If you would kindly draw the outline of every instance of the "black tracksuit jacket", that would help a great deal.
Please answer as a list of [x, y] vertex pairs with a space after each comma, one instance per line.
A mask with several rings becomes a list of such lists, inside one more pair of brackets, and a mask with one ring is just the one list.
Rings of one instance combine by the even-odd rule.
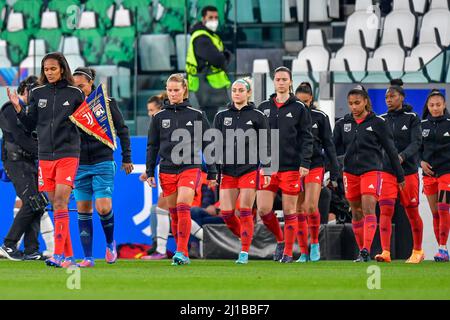
[[422, 131], [422, 144], [420, 150], [420, 160], [427, 162], [432, 166], [432, 170], [435, 174], [436, 178], [446, 174], [450, 174], [450, 115], [447, 111], [443, 116], [434, 118], [429, 114], [426, 119], [421, 121]]
[[272, 94], [270, 99], [263, 102], [259, 105], [258, 109], [265, 114], [269, 121], [270, 128], [279, 130], [279, 145], [278, 150], [271, 150], [272, 154], [271, 160], [275, 162], [274, 152], [278, 151], [279, 157], [279, 172], [292, 171], [297, 171], [301, 167], [309, 169], [311, 165], [311, 158], [313, 154], [313, 136], [311, 132], [311, 118], [310, 113], [304, 105], [292, 93], [288, 100], [279, 108], [275, 105], [274, 100], [277, 94]]
[[52, 161], [67, 157], [72, 157], [79, 158], [80, 152], [80, 135], [77, 127], [69, 118], [74, 112], [84, 101], [84, 94], [79, 88], [72, 86], [65, 80], [61, 80], [53, 84], [48, 84], [37, 87], [31, 90], [29, 105], [28, 109], [22, 108], [21, 112], [17, 115], [20, 121], [31, 131], [36, 129], [38, 138], [38, 156], [40, 160], [48, 160]]
[[[157, 156], [160, 155], [160, 173], [178, 174], [186, 170], [196, 168], [201, 168], [201, 154], [207, 145], [203, 140], [203, 133], [210, 128], [208, 121], [202, 112], [191, 107], [188, 99], [179, 104], [172, 105], [166, 99], [162, 110], [154, 115], [149, 128], [147, 148], [146, 172], [148, 177], [153, 177], [157, 163]], [[189, 154], [182, 153], [179, 163], [174, 163], [172, 157], [172, 152], [175, 147], [179, 150], [190, 150]], [[217, 179], [217, 174], [215, 162], [207, 164], [208, 172], [208, 179]], [[176, 129], [184, 129], [184, 134], [189, 132], [189, 137], [172, 135]], [[194, 127], [198, 127], [200, 129], [194, 136]], [[179, 156], [179, 151], [173, 153]], [[190, 138], [188, 142], [186, 138]], [[183, 132], [177, 132], [182, 134]]]
[[[89, 135], [82, 131], [81, 132], [81, 142], [80, 165], [91, 165], [106, 161], [113, 161], [113, 150], [93, 136]], [[122, 151], [122, 163], [132, 163], [131, 154], [131, 147], [129, 131], [128, 127], [125, 124], [125, 122], [115, 99], [110, 98], [109, 103], [112, 118], [117, 135], [119, 138]]]
[[338, 155], [345, 155], [344, 160], [344, 171], [351, 174], [358, 176], [371, 171], [382, 171], [383, 167], [383, 148], [389, 158], [394, 169], [398, 182], [404, 182], [404, 173], [399, 161], [397, 152], [394, 144], [392, 132], [383, 118], [377, 116], [372, 112], [367, 115], [362, 123], [358, 125], [352, 114], [348, 114], [338, 121], [335, 126], [334, 133], [334, 141]]
[[0, 109], [0, 127], [3, 132], [3, 136], [1, 150], [1, 159], [4, 161], [8, 159], [8, 150], [15, 152], [28, 159], [37, 159], [38, 147], [37, 140], [32, 135], [17, 118], [17, 114], [11, 102], [6, 102]]
[[313, 152], [310, 169], [321, 167], [325, 167], [325, 160], [324, 156], [326, 155], [330, 164], [330, 179], [333, 181], [337, 181], [339, 174], [339, 166], [331, 128], [329, 118], [325, 113], [313, 107], [309, 107], [308, 110], [310, 111], [312, 123], [313, 147]]
[[[402, 157], [403, 161], [402, 165], [405, 175], [410, 175], [418, 172], [419, 158], [419, 151], [422, 141], [421, 124], [418, 115], [412, 111], [412, 107], [409, 105], [404, 105], [399, 111], [389, 111], [388, 113], [381, 115], [386, 121], [386, 123], [391, 129], [393, 133], [395, 146], [399, 155]], [[388, 156], [384, 152], [383, 163], [383, 171], [393, 174], [395, 173]]]
[[[253, 171], [257, 170], [259, 166], [259, 147], [265, 148], [264, 152], [266, 156], [270, 156], [270, 131], [267, 118], [262, 112], [255, 108], [254, 103], [250, 103], [239, 110], [233, 104], [229, 104], [228, 109], [218, 112], [215, 117], [213, 127], [221, 131], [223, 139], [223, 158], [220, 165], [218, 165], [221, 169], [221, 173], [227, 175], [235, 177], [239, 177]], [[238, 148], [238, 138], [234, 135], [227, 134], [227, 131], [235, 133], [241, 137], [245, 144], [244, 150]], [[265, 141], [260, 141], [260, 130], [266, 130], [266, 137]], [[248, 133], [249, 138], [242, 138], [244, 133]], [[238, 158], [246, 157], [242, 159], [246, 161], [238, 161]], [[263, 167], [269, 167], [270, 163], [266, 163]], [[227, 139], [228, 135], [233, 141]], [[242, 135], [238, 134], [241, 129]], [[255, 133], [254, 135], [249, 133]]]

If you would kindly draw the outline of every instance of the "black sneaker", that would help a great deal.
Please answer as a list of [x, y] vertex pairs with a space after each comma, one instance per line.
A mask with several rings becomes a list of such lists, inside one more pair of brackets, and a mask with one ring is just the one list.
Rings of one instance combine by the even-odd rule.
[[10, 260], [15, 261], [22, 261], [23, 259], [23, 253], [15, 248], [8, 247], [4, 245], [3, 244], [0, 248], [0, 253], [5, 257]]
[[281, 263], [292, 263], [293, 261], [293, 257], [291, 257], [287, 255], [283, 255], [281, 259], [278, 261]]
[[282, 243], [277, 243], [275, 251], [273, 255], [273, 260], [277, 262], [278, 262], [282, 259], [283, 255], [284, 247], [285, 246], [284, 242], [280, 242]]
[[23, 256], [23, 260], [29, 261], [38, 260], [45, 260], [45, 258], [41, 252], [37, 251], [35, 252], [30, 254], [26, 254]]
[[352, 261], [355, 262], [369, 262], [370, 260], [370, 255], [367, 249], [362, 249], [359, 254], [356, 260]]

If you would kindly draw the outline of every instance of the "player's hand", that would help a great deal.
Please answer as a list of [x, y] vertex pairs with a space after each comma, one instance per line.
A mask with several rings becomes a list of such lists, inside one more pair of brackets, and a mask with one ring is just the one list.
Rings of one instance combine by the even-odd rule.
[[264, 176], [264, 179], [263, 188], [267, 188], [270, 184], [271, 180], [271, 176]]
[[133, 164], [131, 163], [122, 163], [121, 169], [124, 170], [127, 175], [133, 172], [134, 168]]
[[146, 182], [148, 178], [147, 174], [145, 172], [143, 173], [139, 176], [139, 180], [142, 182]]
[[147, 180], [148, 185], [152, 188], [155, 188], [156, 186], [156, 182], [155, 177], [149, 177]]
[[404, 190], [406, 183], [407, 182], [403, 181], [399, 183], [398, 182], [398, 186], [400, 191]]
[[432, 171], [432, 167], [428, 162], [422, 161], [421, 160], [421, 165], [422, 169], [425, 173], [426, 175], [430, 176], [434, 176], [434, 172]]
[[302, 167], [301, 166], [299, 170], [300, 176], [300, 178], [302, 178], [306, 177], [309, 173], [309, 169]]
[[19, 101], [20, 100], [18, 95], [16, 91], [14, 89], [13, 93], [8, 86], [7, 91], [7, 95], [10, 101], [13, 105], [17, 113], [20, 113], [22, 109], [22, 108]]
[[212, 189], [216, 187], [217, 185], [217, 180], [215, 179], [211, 180], [207, 180], [208, 182], [208, 187]]

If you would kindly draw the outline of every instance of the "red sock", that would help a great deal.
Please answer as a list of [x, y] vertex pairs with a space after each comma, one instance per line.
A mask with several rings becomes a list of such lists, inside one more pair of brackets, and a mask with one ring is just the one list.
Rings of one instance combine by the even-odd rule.
[[406, 213], [408, 217], [411, 227], [413, 238], [413, 249], [418, 251], [422, 250], [423, 228], [423, 222], [420, 216], [419, 212], [418, 207], [407, 207], [409, 208], [405, 208]]
[[311, 214], [307, 214], [308, 223], [311, 244], [317, 244], [319, 241], [320, 220], [320, 215], [318, 211], [315, 212]]
[[233, 210], [222, 210], [221, 212], [223, 220], [227, 226], [232, 232], [235, 235], [239, 238], [241, 237], [241, 224], [238, 218], [235, 214]]
[[73, 257], [73, 251], [70, 232], [70, 228], [68, 225], [66, 239], [64, 249], [64, 253], [66, 258], [71, 257]]
[[191, 226], [191, 219], [190, 210], [191, 206], [187, 204], [183, 203], [177, 203], [178, 226], [178, 232], [177, 251], [182, 253], [188, 258], [188, 244], [190, 236]]
[[440, 219], [439, 228], [439, 245], [445, 246], [446, 245], [448, 240], [450, 223], [449, 218], [450, 205], [442, 203], [438, 203], [439, 221]]
[[297, 214], [298, 222], [298, 227], [297, 238], [299, 245], [301, 254], [308, 254], [308, 224], [306, 214], [302, 213]]
[[253, 236], [254, 228], [254, 223], [253, 219], [252, 210], [251, 208], [241, 208], [240, 211], [240, 216], [241, 230], [240, 235], [242, 247], [242, 251], [248, 253], [250, 248]]
[[174, 238], [176, 243], [177, 243], [178, 224], [178, 220], [177, 209], [175, 208], [169, 208], [169, 212], [171, 220], [171, 228], [172, 234]]
[[438, 212], [434, 212], [432, 213], [433, 219], [433, 228], [435, 236], [437, 243], [441, 242], [440, 241], [439, 231], [440, 221], [440, 217]]
[[63, 210], [54, 210], [54, 221], [55, 225], [54, 230], [54, 239], [55, 245], [54, 254], [59, 255], [63, 255], [64, 253], [68, 227], [69, 227], [69, 217], [68, 210], [67, 209]]
[[284, 253], [282, 254], [292, 257], [293, 255], [293, 246], [295, 242], [296, 236], [298, 229], [298, 219], [296, 214], [291, 214], [289, 215], [285, 214], [284, 219], [285, 220], [284, 231], [285, 244]]
[[273, 211], [271, 211], [271, 212], [265, 215], [261, 216], [261, 218], [265, 226], [273, 233], [275, 237], [277, 242], [282, 242], [284, 241], [283, 232], [281, 228], [277, 218]]
[[371, 247], [375, 233], [376, 233], [377, 225], [377, 218], [375, 214], [367, 214], [365, 215], [364, 224], [364, 248], [365, 248], [370, 252]]
[[352, 226], [356, 242], [358, 246], [359, 250], [361, 250], [363, 249], [364, 241], [364, 219], [357, 221], [356, 220], [352, 220]]
[[390, 246], [391, 242], [392, 228], [392, 218], [394, 214], [395, 208], [395, 201], [396, 200], [392, 199], [379, 200], [380, 212], [380, 234], [382, 250], [391, 252]]

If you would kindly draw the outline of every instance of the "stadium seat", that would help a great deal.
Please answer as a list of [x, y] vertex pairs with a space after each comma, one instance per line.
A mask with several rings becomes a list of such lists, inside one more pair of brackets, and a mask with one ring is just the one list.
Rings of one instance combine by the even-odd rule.
[[139, 42], [139, 54], [141, 63], [141, 67], [143, 71], [169, 71], [173, 69], [170, 63], [170, 55], [175, 55], [175, 47], [172, 38], [167, 34], [161, 34], [157, 35], [144, 35], [140, 37]]
[[19, 0], [14, 3], [13, 8], [14, 12], [22, 13], [26, 24], [26, 29], [31, 32], [39, 28], [41, 20], [41, 15], [42, 1], [30, 0]]
[[176, 49], [177, 59], [177, 64], [178, 70], [185, 70], [186, 64], [186, 60], [187, 50], [189, 43], [190, 39], [190, 35], [178, 34], [175, 38]]
[[[416, 30], [416, 16], [412, 12], [408, 1], [400, 0], [394, 0], [393, 11], [386, 16], [384, 23], [382, 39], [382, 44], [400, 44], [409, 49], [413, 47], [415, 38]], [[399, 37], [398, 32], [401, 32]], [[399, 43], [400, 38], [401, 36], [401, 42]]]
[[371, 5], [373, 5], [372, 0], [356, 0], [355, 8], [355, 12], [348, 17], [345, 32], [344, 38], [351, 37], [353, 35], [358, 33], [358, 30], [361, 30], [364, 36], [364, 47], [373, 50], [377, 47], [379, 27], [378, 21], [378, 17], [373, 12], [369, 10]]
[[6, 68], [11, 67], [12, 64], [7, 55], [7, 45], [6, 41], [2, 40], [0, 40], [0, 68]]
[[366, 75], [365, 69], [366, 71], [368, 55], [367, 51], [362, 48], [360, 41], [360, 36], [356, 33], [354, 38], [348, 37], [346, 39], [348, 43], [344, 42], [344, 46], [336, 52], [336, 56], [330, 59], [330, 71], [334, 71], [334, 80], [338, 82], [360, 82]]
[[438, 55], [443, 51], [436, 43], [436, 31], [432, 29], [426, 29], [422, 28], [420, 32], [419, 44], [412, 50], [410, 57], [407, 57], [405, 61], [405, 71], [413, 71], [417, 66], [422, 64], [425, 65], [425, 70], [430, 81], [440, 81], [442, 77], [442, 72], [444, 65], [444, 54]]
[[259, 4], [261, 15], [261, 21], [264, 23], [277, 22], [281, 22], [282, 12], [282, 1], [269, 1], [259, 0]]
[[239, 2], [239, 6], [236, 11], [235, 13], [235, 10], [233, 6], [235, 2], [230, 2], [230, 6], [228, 12], [228, 18], [229, 20], [234, 22], [235, 21], [238, 23], [251, 23], [255, 22], [255, 19], [253, 11], [253, 1], [251, 0], [240, 0]]
[[426, 12], [428, 1], [429, 0], [412, 0], [414, 12], [418, 14], [422, 15]]
[[29, 33], [24, 28], [24, 21], [22, 13], [16, 13], [13, 11], [11, 11], [8, 17], [7, 26], [6, 30], [2, 34], [2, 39], [8, 43], [8, 55], [12, 62], [13, 66], [18, 66], [22, 60], [26, 57], [28, 48], [29, 38]]
[[30, 40], [29, 46], [28, 55], [20, 64], [20, 69], [28, 69], [30, 74], [40, 74], [40, 66], [42, 59], [45, 55], [47, 51], [46, 48], [45, 41], [41, 39], [39, 40]]
[[51, 52], [57, 51], [58, 47], [59, 48], [62, 37], [62, 31], [58, 28], [58, 24], [57, 13], [53, 11], [45, 11], [42, 15], [41, 24], [41, 28], [36, 34], [36, 38], [45, 40], [48, 51]]
[[105, 45], [104, 53], [101, 60], [101, 65], [117, 65], [120, 63], [130, 64], [133, 60], [135, 52], [135, 29], [131, 24], [131, 15], [129, 10], [121, 7], [115, 12], [114, 21], [114, 27], [109, 30]]
[[157, 7], [160, 12], [155, 19], [158, 21], [154, 29], [154, 33], [161, 34], [169, 34], [173, 35], [175, 34], [184, 32], [184, 28], [185, 4], [183, 1], [175, 0], [159, 0], [159, 4]]
[[89, 0], [86, 2], [85, 9], [87, 11], [94, 11], [99, 18], [97, 22], [99, 30], [103, 36], [106, 30], [112, 27], [112, 21], [115, 5], [115, 0], [105, 0], [101, 1], [95, 0]]
[[447, 0], [433, 0], [431, 3], [431, 9], [425, 14], [423, 19], [421, 28], [426, 30], [431, 29], [437, 29], [439, 33], [440, 42], [443, 47], [446, 47], [450, 45], [450, 9], [449, 11]]
[[293, 22], [297, 20], [295, 16], [292, 16], [291, 12], [291, 8], [294, 7], [296, 8], [296, 0], [283, 0], [283, 22], [290, 23], [288, 22]]
[[320, 72], [327, 71], [329, 65], [330, 53], [325, 46], [326, 41], [324, 32], [320, 29], [309, 29], [307, 32], [306, 47], [298, 53], [297, 64], [298, 71], [303, 72]]
[[[315, 0], [309, 2], [309, 22], [327, 22], [331, 20], [328, 14], [328, 0]], [[297, 4], [297, 16], [299, 22], [303, 22], [304, 9], [304, 0], [296, 0]]]
[[137, 12], [137, 21], [134, 21], [134, 24], [136, 24], [137, 30], [140, 33], [150, 33], [152, 30], [152, 21], [151, 8], [152, 0], [122, 0], [122, 4], [124, 8], [129, 9], [132, 14], [134, 20], [136, 19], [135, 15]]
[[5, 20], [6, 14], [7, 9], [5, 4], [5, 0], [0, 0], [0, 30], [3, 30], [3, 25]]
[[265, 74], [266, 76], [266, 91], [264, 94], [264, 99], [268, 99], [270, 95], [275, 92], [273, 81], [270, 75], [270, 70], [269, 61], [266, 59], [255, 59], [253, 62], [253, 66], [252, 73], [255, 74]]
[[77, 17], [78, 11], [80, 7], [80, 0], [51, 0], [48, 5], [49, 10], [58, 12], [59, 19], [60, 23], [60, 29], [64, 35], [70, 35], [75, 29], [77, 25]]
[[109, 96], [119, 99], [131, 97], [131, 74], [130, 69], [113, 65], [97, 65], [91, 67], [96, 70], [96, 81], [106, 84], [109, 77], [111, 80], [111, 92], [107, 92]]
[[70, 68], [72, 71], [79, 67], [83, 67], [85, 66], [85, 62], [83, 58], [80, 53], [79, 41], [78, 38], [74, 37], [68, 37], [63, 39], [62, 43], [62, 47], [60, 51], [62, 51], [64, 55], [65, 56]]
[[430, 10], [440, 9], [449, 10], [449, 5], [448, 0], [431, 0]]
[[79, 38], [81, 49], [82, 54], [85, 58], [87, 63], [91, 65], [94, 64], [99, 64], [103, 53], [104, 47], [103, 38], [101, 32], [101, 30], [97, 28], [97, 24], [96, 13], [92, 11], [84, 11], [81, 16], [78, 28], [74, 33], [75, 36]]

